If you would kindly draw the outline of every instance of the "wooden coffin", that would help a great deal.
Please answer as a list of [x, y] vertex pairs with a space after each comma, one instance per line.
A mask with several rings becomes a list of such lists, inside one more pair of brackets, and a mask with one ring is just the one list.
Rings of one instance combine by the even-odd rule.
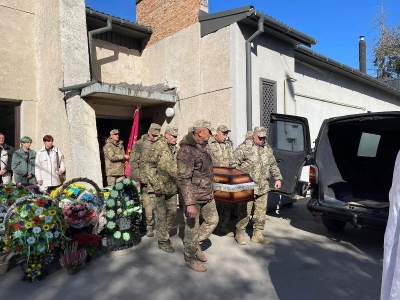
[[254, 184], [251, 178], [248, 174], [242, 172], [234, 168], [220, 167], [214, 167], [214, 197], [216, 201], [229, 204], [234, 204], [246, 202], [254, 200]]

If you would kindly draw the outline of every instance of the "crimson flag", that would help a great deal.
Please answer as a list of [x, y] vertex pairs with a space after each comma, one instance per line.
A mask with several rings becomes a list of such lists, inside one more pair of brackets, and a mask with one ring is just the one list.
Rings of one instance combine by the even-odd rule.
[[[139, 124], [139, 108], [137, 108], [134, 113], [133, 122], [129, 139], [128, 144], [126, 150], [126, 154], [129, 155], [135, 142], [137, 141], [138, 132]], [[128, 179], [130, 175], [130, 164], [129, 159], [126, 164], [125, 171], [125, 175]]]

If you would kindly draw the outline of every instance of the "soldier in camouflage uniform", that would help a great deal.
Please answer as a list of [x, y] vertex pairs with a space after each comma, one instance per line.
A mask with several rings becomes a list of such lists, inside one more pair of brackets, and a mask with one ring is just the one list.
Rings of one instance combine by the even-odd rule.
[[[209, 140], [211, 133], [211, 126], [210, 122], [203, 120], [199, 120], [194, 123], [192, 132], [183, 137], [177, 157], [178, 171], [178, 185], [180, 198], [184, 200], [184, 215], [185, 223], [184, 246], [184, 253], [187, 266], [195, 271], [204, 272], [207, 270], [201, 262], [208, 261], [199, 244], [199, 243], [209, 237], [218, 223], [218, 215], [213, 194], [213, 168], [211, 156], [207, 141]], [[204, 220], [201, 226], [199, 221], [200, 215]]]
[[[220, 125], [217, 129], [215, 136], [210, 137], [209, 141], [208, 141], [212, 156], [213, 164], [214, 167], [231, 167], [233, 163], [233, 151], [231, 143], [226, 140], [230, 131], [226, 125]], [[221, 227], [220, 228], [220, 233], [223, 235], [227, 235], [233, 237], [235, 233], [228, 229], [229, 225], [230, 215], [231, 206], [223, 203], [217, 203], [217, 209], [219, 213]]]
[[246, 226], [249, 222], [251, 212], [254, 205], [253, 226], [253, 234], [251, 241], [257, 243], [268, 244], [271, 242], [263, 236], [262, 232], [264, 228], [266, 217], [266, 210], [267, 198], [269, 190], [269, 180], [271, 175], [275, 180], [274, 189], [280, 189], [282, 177], [271, 148], [266, 142], [267, 130], [265, 127], [259, 126], [254, 129], [252, 140], [246, 139], [242, 144], [238, 146], [234, 152], [234, 157], [237, 169], [249, 174], [252, 178], [255, 184], [254, 192], [256, 200], [245, 203], [239, 205], [239, 220], [236, 226], [236, 232], [235, 239], [239, 245], [245, 245], [246, 243], [244, 236]]
[[103, 148], [104, 153], [105, 165], [107, 180], [107, 184], [110, 186], [114, 186], [116, 182], [122, 181], [125, 177], [125, 163], [129, 158], [129, 156], [125, 154], [123, 142], [119, 140], [119, 129], [114, 129], [110, 131], [110, 136], [107, 140], [105, 145]]
[[176, 145], [178, 133], [178, 128], [168, 126], [165, 132], [165, 136], [161, 137], [154, 144], [154, 148], [147, 149], [143, 154], [147, 157], [146, 172], [149, 192], [154, 190], [154, 199], [155, 225], [159, 248], [166, 252], [172, 253], [176, 251], [171, 244], [169, 237], [169, 232], [175, 222], [177, 206], [177, 162], [176, 158], [177, 154], [177, 147]]
[[142, 194], [142, 199], [144, 211], [146, 222], [146, 237], [154, 237], [154, 191], [148, 184], [147, 170], [148, 158], [145, 154], [154, 149], [155, 145], [154, 143], [161, 137], [161, 126], [155, 123], [151, 123], [148, 131], [147, 136], [143, 136], [135, 145], [132, 149], [131, 158], [131, 173], [130, 177], [137, 182], [140, 180], [140, 183], [139, 183]]

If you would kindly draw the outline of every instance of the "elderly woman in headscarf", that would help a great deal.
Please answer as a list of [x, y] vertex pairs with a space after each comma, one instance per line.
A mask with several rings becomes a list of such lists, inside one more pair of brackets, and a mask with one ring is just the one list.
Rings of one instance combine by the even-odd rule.
[[20, 139], [21, 144], [21, 148], [14, 152], [12, 159], [12, 169], [14, 173], [14, 179], [15, 183], [19, 184], [28, 185], [32, 185], [36, 184], [35, 171], [35, 164], [36, 152], [30, 149], [31, 144], [32, 140], [29, 136], [25, 136]]

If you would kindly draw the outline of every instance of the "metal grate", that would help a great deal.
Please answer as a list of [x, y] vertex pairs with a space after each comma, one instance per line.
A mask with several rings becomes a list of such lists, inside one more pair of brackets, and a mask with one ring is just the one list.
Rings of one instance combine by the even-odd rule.
[[260, 91], [261, 103], [260, 107], [261, 111], [260, 112], [261, 120], [260, 125], [269, 128], [270, 124], [270, 117], [271, 113], [276, 112], [276, 83], [277, 82], [264, 79], [260, 79]]

